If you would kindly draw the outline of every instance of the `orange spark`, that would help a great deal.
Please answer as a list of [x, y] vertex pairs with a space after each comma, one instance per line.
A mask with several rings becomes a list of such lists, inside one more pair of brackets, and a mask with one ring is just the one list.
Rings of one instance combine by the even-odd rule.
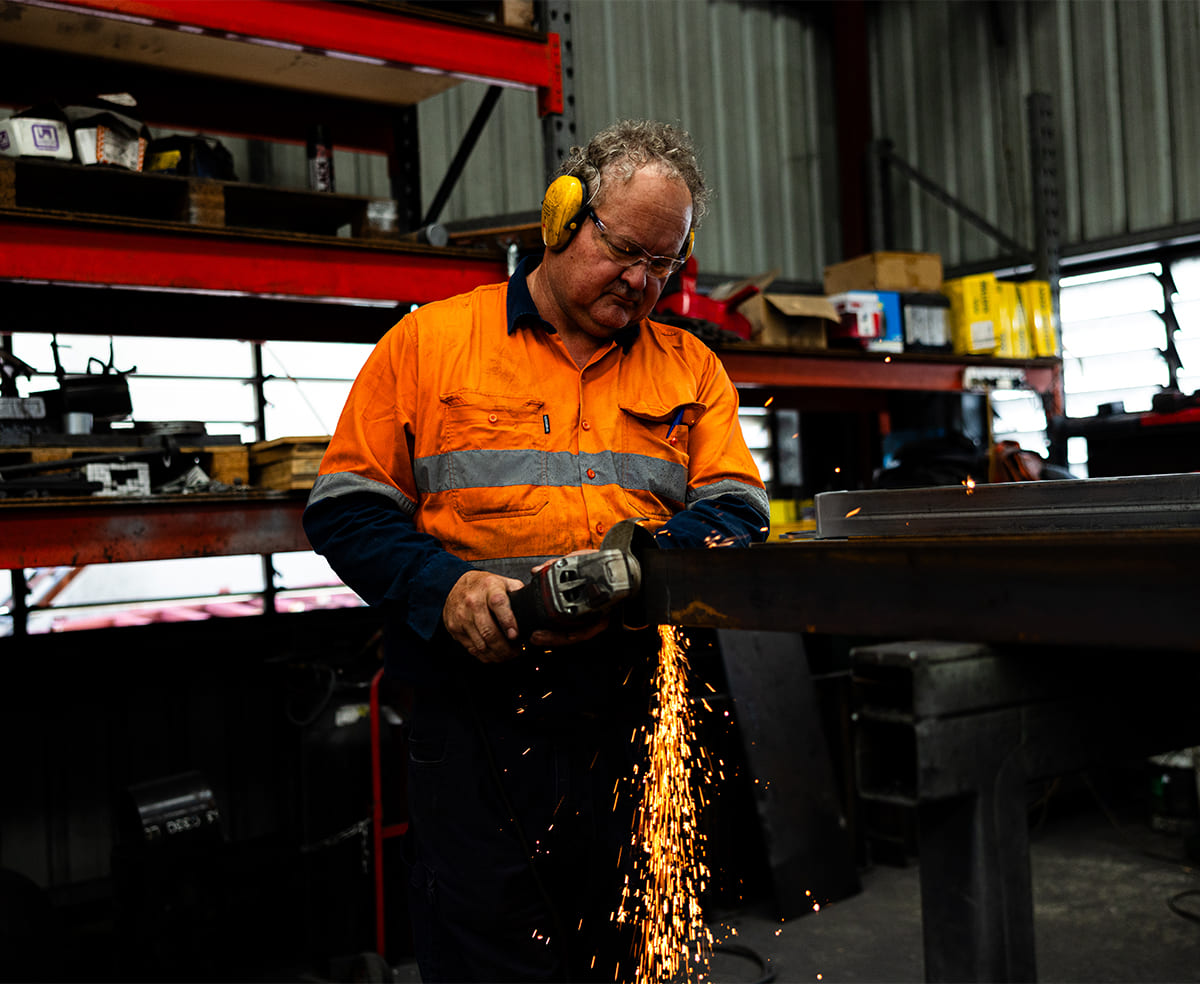
[[660, 626], [661, 651], [656, 676], [656, 700], [652, 710], [653, 726], [646, 738], [648, 767], [638, 785], [641, 793], [633, 839], [636, 886], [621, 902], [616, 921], [640, 924], [635, 982], [672, 981], [688, 975], [687, 966], [691, 962], [708, 968], [713, 936], [703, 921], [699, 898], [710, 873], [700, 853], [704, 835], [699, 829], [699, 806], [704, 798], [692, 784], [697, 771], [702, 783], [710, 780], [694, 750], [696, 738], [693, 708], [687, 689], [686, 638], [678, 627]]
[[861, 507], [857, 507], [847, 512], [845, 518], [849, 518], [856, 515], [861, 511]]
[[967, 479], [962, 482], [966, 489], [966, 493], [969, 495], [973, 494], [976, 483], [972, 477], [968, 476]]
[[767, 398], [767, 399], [764, 403], [764, 408], [769, 407], [775, 398], [772, 396]]

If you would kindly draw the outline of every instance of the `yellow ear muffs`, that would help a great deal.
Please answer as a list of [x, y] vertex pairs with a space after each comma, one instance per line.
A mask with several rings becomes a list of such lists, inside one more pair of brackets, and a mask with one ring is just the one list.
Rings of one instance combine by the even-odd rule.
[[554, 180], [547, 190], [542, 203], [541, 222], [543, 241], [551, 250], [562, 250], [568, 245], [584, 217], [586, 190], [582, 181], [576, 176], [564, 175]]

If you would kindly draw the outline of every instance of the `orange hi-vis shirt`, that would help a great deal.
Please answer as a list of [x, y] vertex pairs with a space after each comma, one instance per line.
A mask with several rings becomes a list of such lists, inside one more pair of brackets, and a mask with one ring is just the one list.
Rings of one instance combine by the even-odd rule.
[[601, 545], [605, 533], [621, 519], [644, 516], [654, 527], [702, 500], [733, 495], [769, 516], [767, 495], [739, 426], [737, 393], [717, 356], [687, 331], [645, 320], [597, 354], [581, 370], [545, 322], [510, 329], [507, 311], [508, 284], [495, 284], [424, 306], [404, 317], [377, 345], [355, 381], [319, 471], [309, 502], [362, 491], [387, 497], [449, 552], [479, 568], [527, 579], [530, 566], [542, 560]]

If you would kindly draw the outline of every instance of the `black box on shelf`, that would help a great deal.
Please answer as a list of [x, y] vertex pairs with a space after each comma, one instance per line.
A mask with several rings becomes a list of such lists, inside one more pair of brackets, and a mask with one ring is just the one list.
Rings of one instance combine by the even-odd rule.
[[899, 293], [903, 326], [904, 350], [918, 352], [951, 352], [952, 346], [949, 298], [940, 293]]

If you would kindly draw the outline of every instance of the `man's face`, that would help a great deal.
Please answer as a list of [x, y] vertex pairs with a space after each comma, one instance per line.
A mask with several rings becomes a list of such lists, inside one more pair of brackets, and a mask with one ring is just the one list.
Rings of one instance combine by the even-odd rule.
[[[644, 261], [624, 268], [613, 260], [596, 225], [586, 217], [568, 247], [563, 252], [546, 256], [549, 289], [566, 323], [565, 331], [579, 331], [598, 339], [608, 339], [627, 326], [647, 316], [659, 298], [666, 280], [648, 276]], [[691, 223], [692, 207], [690, 193], [682, 180], [666, 177], [653, 168], [638, 170], [628, 182], [610, 181], [593, 207], [610, 237], [635, 244], [653, 255], [676, 257], [681, 251]]]

